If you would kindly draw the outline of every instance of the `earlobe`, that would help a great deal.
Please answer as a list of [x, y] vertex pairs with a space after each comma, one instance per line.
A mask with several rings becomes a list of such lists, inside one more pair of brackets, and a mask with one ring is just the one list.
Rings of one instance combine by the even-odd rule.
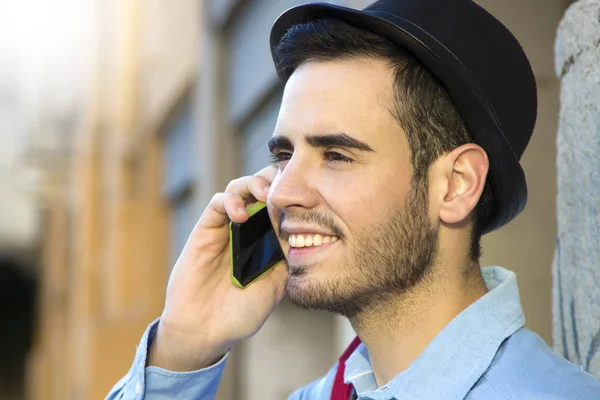
[[439, 209], [439, 216], [442, 222], [448, 224], [457, 224], [467, 220], [470, 214], [476, 206], [483, 191], [485, 185], [489, 164], [488, 158], [485, 152], [480, 146], [473, 144], [466, 144], [455, 149], [446, 155], [445, 159], [447, 184], [445, 196]]

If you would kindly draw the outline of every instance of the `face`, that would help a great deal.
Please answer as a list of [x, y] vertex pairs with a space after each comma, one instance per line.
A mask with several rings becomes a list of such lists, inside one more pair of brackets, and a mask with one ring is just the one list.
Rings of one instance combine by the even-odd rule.
[[299, 67], [286, 84], [280, 112], [273, 137], [269, 144], [278, 172], [269, 194], [268, 205], [273, 225], [277, 227], [278, 235], [289, 265], [288, 297], [302, 307], [324, 309], [352, 317], [389, 296], [400, 295], [420, 282], [435, 258], [437, 246], [437, 235], [428, 213], [428, 194], [424, 184], [411, 184], [410, 153], [406, 137], [391, 113], [393, 76], [384, 60], [359, 59], [351, 60], [306, 63]]

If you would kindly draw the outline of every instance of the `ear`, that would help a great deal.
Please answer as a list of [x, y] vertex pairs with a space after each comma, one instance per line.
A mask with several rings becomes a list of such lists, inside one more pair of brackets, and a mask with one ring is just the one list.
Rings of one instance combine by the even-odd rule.
[[447, 224], [455, 224], [466, 220], [477, 204], [485, 186], [489, 165], [489, 161], [486, 153], [480, 146], [471, 143], [459, 147], [444, 156], [443, 167], [446, 183], [444, 197], [439, 208], [439, 216], [440, 220]]

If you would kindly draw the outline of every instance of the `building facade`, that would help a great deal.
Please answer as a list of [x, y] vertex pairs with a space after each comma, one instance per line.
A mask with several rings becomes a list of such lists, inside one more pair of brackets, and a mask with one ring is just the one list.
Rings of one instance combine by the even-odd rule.
[[28, 399], [102, 399], [131, 363], [138, 340], [149, 322], [159, 316], [163, 305], [171, 251], [170, 223], [173, 205], [165, 180], [168, 156], [168, 144], [183, 124], [178, 121], [182, 100], [188, 97], [196, 76], [201, 8], [199, 2], [182, 0], [172, 4], [161, 1], [115, 0], [88, 2], [92, 25], [88, 44], [89, 73], [86, 80], [85, 97], [77, 106], [78, 120], [64, 133], [72, 154], [59, 173], [47, 179], [47, 210], [44, 227], [37, 334], [28, 367]]

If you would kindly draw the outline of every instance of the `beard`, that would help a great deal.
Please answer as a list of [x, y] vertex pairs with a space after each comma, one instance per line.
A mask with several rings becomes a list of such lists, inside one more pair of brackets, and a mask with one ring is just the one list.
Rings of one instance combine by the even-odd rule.
[[[438, 235], [428, 217], [428, 198], [426, 185], [412, 183], [404, 205], [390, 210], [386, 219], [370, 225], [355, 234], [355, 243], [350, 249], [350, 255], [343, 262], [336, 276], [325, 279], [317, 279], [309, 276], [310, 266], [294, 265], [290, 267], [290, 276], [286, 285], [288, 298], [300, 308], [326, 310], [353, 319], [358, 315], [389, 299], [401, 296], [422, 282], [429, 272], [436, 258], [438, 249]], [[336, 228], [331, 220], [325, 216], [305, 215], [302, 220], [321, 221], [331, 228]], [[341, 233], [339, 229], [333, 230]]]

